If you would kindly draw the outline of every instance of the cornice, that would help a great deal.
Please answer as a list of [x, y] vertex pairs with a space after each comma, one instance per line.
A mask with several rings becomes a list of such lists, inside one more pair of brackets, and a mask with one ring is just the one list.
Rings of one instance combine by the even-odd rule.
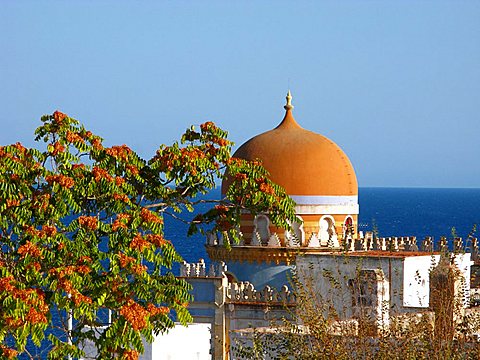
[[281, 247], [249, 246], [233, 246], [229, 249], [222, 245], [206, 245], [206, 251], [212, 261], [232, 261], [256, 263], [267, 263], [291, 265], [295, 264], [296, 257], [299, 255], [303, 255], [313, 253], [325, 253], [340, 252], [340, 250], [335, 250], [330, 248], [324, 249]]

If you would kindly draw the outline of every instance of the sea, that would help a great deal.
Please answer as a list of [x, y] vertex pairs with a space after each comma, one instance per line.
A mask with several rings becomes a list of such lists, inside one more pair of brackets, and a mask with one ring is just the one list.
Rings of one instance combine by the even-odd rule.
[[[453, 234], [466, 239], [476, 224], [480, 225], [480, 188], [471, 189], [457, 188], [398, 188], [367, 187], [359, 189], [359, 204], [360, 208], [358, 230], [363, 232], [377, 230], [380, 237], [398, 236], [416, 236], [418, 240], [431, 235], [436, 243], [442, 235], [452, 239]], [[171, 240], [186, 262], [196, 262], [200, 259], [205, 259], [208, 264], [208, 257], [205, 250], [205, 238], [199, 234], [191, 237], [186, 236], [188, 227], [182, 223], [166, 217], [165, 222], [165, 237]], [[220, 199], [220, 189], [214, 189], [206, 197], [212, 199]], [[207, 211], [209, 204], [203, 204], [197, 211]], [[196, 213], [184, 215], [189, 219]], [[476, 237], [480, 233], [479, 227]]]
[[[452, 239], [452, 228], [456, 235], [465, 239], [476, 224], [480, 225], [480, 189], [407, 188], [359, 188], [359, 195], [360, 212], [359, 217], [359, 231], [371, 231], [376, 228], [379, 236], [415, 236], [420, 240], [427, 236], [432, 236], [438, 241], [442, 235]], [[209, 263], [205, 248], [205, 238], [201, 235], [187, 236], [188, 225], [171, 217], [165, 216], [165, 238], [171, 240], [177, 250], [186, 262], [196, 262], [202, 259]], [[207, 203], [201, 203], [193, 213], [185, 212], [179, 215], [187, 220], [193, 218], [197, 213], [207, 211], [211, 205]], [[30, 351], [41, 359], [45, 359], [47, 345], [45, 341], [41, 349], [34, 349], [31, 342], [28, 347]], [[215, 189], [205, 195], [203, 199], [220, 199], [220, 189]], [[171, 270], [177, 273], [179, 269], [178, 265]], [[27, 356], [19, 356], [20, 359], [27, 359]], [[475, 236], [479, 236], [480, 228]]]

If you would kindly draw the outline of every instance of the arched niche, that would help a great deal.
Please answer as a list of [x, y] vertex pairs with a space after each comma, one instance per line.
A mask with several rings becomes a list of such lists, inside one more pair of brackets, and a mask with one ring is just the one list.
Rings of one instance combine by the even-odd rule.
[[301, 221], [299, 222], [294, 222], [292, 226], [292, 229], [290, 230], [285, 231], [285, 245], [289, 247], [302, 246], [304, 245], [305, 241], [305, 233], [303, 227], [303, 219], [299, 216], [297, 214], [297, 218]]
[[335, 228], [335, 221], [333, 217], [329, 215], [323, 215], [319, 221], [319, 228], [318, 237], [321, 245], [326, 246], [330, 244], [333, 246], [339, 246], [338, 240]]
[[343, 223], [343, 239], [345, 239], [348, 231], [350, 228], [350, 236], [353, 237], [355, 229], [354, 226], [354, 221], [352, 216], [351, 215], [347, 215]]
[[225, 271], [225, 276], [226, 276], [229, 283], [236, 283], [238, 282], [238, 278], [233, 273], [229, 271], [227, 271], [226, 273]]
[[271, 235], [269, 227], [270, 226], [270, 222], [269, 218], [265, 215], [257, 215], [254, 220], [254, 232], [258, 233], [259, 236], [262, 243], [262, 244], [266, 244], [268, 241]]

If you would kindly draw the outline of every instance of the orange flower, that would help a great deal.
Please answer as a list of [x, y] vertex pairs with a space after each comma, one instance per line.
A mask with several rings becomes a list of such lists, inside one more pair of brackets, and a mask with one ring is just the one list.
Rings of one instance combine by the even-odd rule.
[[41, 236], [41, 232], [33, 227], [34, 226], [26, 226], [28, 227], [24, 227], [24, 229], [25, 233], [33, 237], [39, 237]]
[[266, 183], [261, 183], [259, 188], [261, 192], [272, 195], [276, 193], [275, 192], [274, 188], [270, 185]]
[[76, 306], [77, 306], [83, 303], [84, 304], [92, 304], [92, 299], [89, 297], [84, 295], [77, 291], [75, 291], [72, 295], [72, 299], [74, 302]]
[[138, 351], [134, 350], [125, 350], [122, 358], [124, 359], [122, 360], [138, 360], [139, 356], [139, 355]]
[[211, 141], [217, 144], [222, 147], [229, 145], [231, 142], [226, 139], [222, 138], [215, 138]]
[[132, 273], [139, 275], [143, 274], [147, 269], [147, 267], [143, 265], [134, 263], [136, 262], [135, 258], [131, 257], [128, 256], [122, 253], [117, 254], [119, 255], [120, 266], [123, 268], [130, 266]]
[[84, 143], [85, 142], [84, 140], [78, 133], [70, 131], [67, 131], [66, 136], [66, 140], [71, 143], [80, 142], [80, 143]]
[[42, 228], [42, 232], [48, 237], [52, 237], [56, 235], [57, 231], [56, 227], [55, 226], [45, 225]]
[[122, 194], [114, 193], [113, 196], [114, 200], [119, 201], [125, 202], [125, 203], [129, 202], [129, 198], [126, 194]]
[[193, 148], [189, 149], [185, 148], [182, 148], [181, 151], [183, 156], [191, 160], [199, 158], [201, 159], [206, 157], [205, 156], [204, 152], [197, 148]]
[[142, 208], [140, 215], [143, 221], [145, 222], [149, 222], [162, 224], [163, 223], [163, 219], [159, 217], [154, 213], [145, 208]]
[[22, 258], [25, 258], [27, 254], [31, 256], [32, 257], [41, 257], [41, 251], [36, 245], [29, 241], [28, 241], [23, 245], [21, 245], [18, 249], [18, 253], [20, 254]]
[[53, 148], [52, 155], [56, 156], [57, 154], [62, 153], [65, 151], [65, 147], [59, 142], [58, 141], [54, 143]]
[[[75, 273], [76, 269], [75, 267], [70, 265], [71, 266], [66, 266], [58, 272], [58, 276], [59, 278], [63, 278], [68, 275], [71, 275]], [[55, 269], [54, 271], [56, 271]]]
[[35, 308], [31, 307], [29, 310], [28, 314], [26, 316], [26, 321], [32, 323], [32, 324], [43, 323], [47, 323], [47, 320], [46, 316], [42, 313], [36, 310]]
[[112, 231], [119, 231], [117, 230], [121, 228], [126, 229], [127, 227], [127, 225], [117, 219], [117, 221], [116, 219], [112, 225]]
[[0, 345], [0, 349], [1, 349], [4, 356], [8, 359], [14, 359], [17, 357], [18, 353], [19, 352], [15, 350], [7, 347], [3, 345]]
[[81, 266], [77, 266], [76, 270], [78, 271], [76, 272], [83, 274], [87, 274], [91, 272], [91, 268], [89, 266], [85, 265], [79, 265]]
[[200, 128], [203, 132], [207, 131], [211, 131], [217, 129], [217, 128], [213, 122], [206, 122], [200, 125]]
[[133, 264], [131, 267], [133, 273], [137, 275], [142, 275], [147, 269], [148, 268], [144, 265], [138, 264]]
[[135, 262], [135, 259], [132, 257], [130, 257], [122, 253], [117, 254], [119, 255], [120, 266], [123, 268], [127, 267], [129, 264]]
[[140, 305], [131, 299], [129, 299], [127, 303], [123, 306], [121, 308], [119, 313], [129, 322], [133, 329], [137, 331], [144, 329], [147, 325], [147, 319], [149, 315], [148, 311]]
[[74, 291], [73, 285], [70, 281], [64, 278], [60, 278], [58, 282], [58, 287], [62, 289], [68, 293], [72, 294], [75, 290]]
[[126, 144], [119, 146], [115, 146], [106, 149], [106, 153], [111, 156], [117, 159], [120, 159], [124, 161], [127, 160], [132, 151]]
[[25, 153], [26, 149], [19, 141], [12, 146], [16, 148], [18, 152], [23, 153], [21, 154]]
[[14, 199], [7, 199], [6, 202], [7, 208], [15, 207], [16, 206], [20, 205], [20, 200]]
[[146, 237], [147, 241], [148, 241], [158, 247], [159, 247], [167, 243], [168, 241], [164, 239], [162, 235], [158, 234], [148, 234]]
[[61, 125], [63, 120], [67, 117], [67, 115], [57, 110], [53, 113], [54, 121], [58, 124], [56, 125]]
[[132, 240], [129, 246], [131, 249], [135, 249], [141, 251], [142, 251], [146, 248], [151, 246], [151, 243], [146, 240], [139, 234], [137, 234]]
[[38, 198], [39, 203], [39, 208], [41, 211], [45, 211], [48, 207], [49, 203], [51, 197], [50, 194], [44, 194]]
[[108, 181], [112, 181], [113, 179], [113, 177], [109, 174], [107, 170], [94, 166], [94, 169], [93, 167], [92, 172], [96, 182], [98, 182], [102, 179], [104, 179]]
[[15, 289], [15, 287], [10, 283], [15, 280], [14, 279], [13, 276], [7, 276], [9, 277], [0, 278], [0, 292], [6, 291], [7, 292], [13, 292]]
[[232, 157], [230, 158], [225, 162], [229, 165], [236, 164], [238, 165], [241, 161], [239, 158]]
[[58, 175], [50, 175], [45, 178], [47, 182], [51, 185], [54, 183], [58, 183], [59, 185], [68, 189], [69, 188], [73, 187], [75, 183], [73, 179], [69, 177], [60, 174]]
[[73, 170], [80, 169], [85, 169], [85, 165], [83, 164], [73, 164], [72, 167]]
[[41, 266], [38, 262], [34, 262], [34, 263], [28, 265], [29, 268], [33, 268], [36, 272], [39, 272], [41, 270]]
[[21, 318], [18, 318], [9, 317], [5, 318], [5, 323], [6, 323], [8, 327], [17, 328], [23, 325], [23, 322]]
[[124, 184], [125, 182], [125, 181], [122, 177], [118, 176], [115, 179], [115, 184], [118, 186], [120, 186]]
[[92, 259], [88, 256], [81, 256], [78, 261], [80, 263], [88, 263], [92, 262]]
[[156, 307], [154, 304], [150, 303], [147, 306], [147, 310], [149, 311], [150, 315], [151, 316], [155, 316], [159, 314], [164, 315], [169, 313], [170, 311], [171, 310], [167, 307], [162, 306], [160, 307]]
[[96, 217], [90, 216], [80, 216], [78, 219], [79, 225], [92, 231], [96, 230], [98, 227], [98, 221]]
[[128, 173], [129, 171], [131, 175], [135, 176], [139, 174], [139, 170], [136, 166], [132, 165], [126, 165], [126, 169]]
[[220, 212], [226, 212], [228, 211], [228, 207], [224, 205], [215, 205], [215, 209]]
[[243, 173], [237, 173], [235, 176], [235, 178], [242, 181], [247, 179], [247, 175]]
[[93, 145], [94, 150], [101, 150], [103, 149], [102, 140], [99, 138], [97, 137], [92, 140], [94, 141], [91, 141], [92, 147]]
[[130, 219], [130, 215], [126, 214], [118, 214], [117, 217], [117, 219], [113, 222], [112, 227], [112, 231], [116, 231], [120, 228], [124, 228], [125, 229], [127, 228], [127, 224]]

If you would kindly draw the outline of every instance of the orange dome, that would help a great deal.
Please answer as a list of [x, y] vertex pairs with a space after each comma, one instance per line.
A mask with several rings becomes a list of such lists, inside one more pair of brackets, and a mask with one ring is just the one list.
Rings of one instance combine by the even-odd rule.
[[[319, 134], [303, 129], [295, 120], [292, 114], [292, 107], [287, 96], [288, 103], [285, 107], [287, 111], [283, 120], [276, 128], [256, 136], [245, 143], [234, 153], [234, 157], [250, 160], [261, 160], [264, 167], [269, 171], [271, 180], [285, 188], [287, 193], [292, 196], [358, 196], [358, 187], [355, 172], [351, 163], [346, 155], [339, 146], [329, 139]], [[222, 193], [225, 193], [228, 182], [223, 182], [222, 187]]]

